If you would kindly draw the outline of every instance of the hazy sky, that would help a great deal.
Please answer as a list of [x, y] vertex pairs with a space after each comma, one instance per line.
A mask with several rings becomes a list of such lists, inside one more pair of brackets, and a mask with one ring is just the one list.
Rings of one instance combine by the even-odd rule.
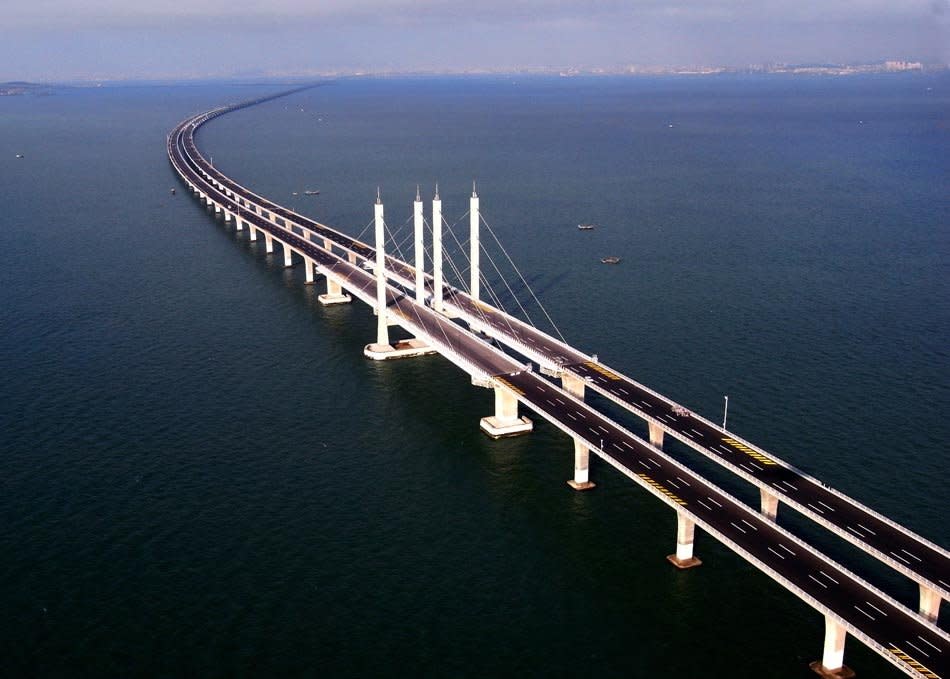
[[946, 63], [950, 60], [950, 0], [469, 0], [177, 0], [0, 0], [0, 80], [31, 80], [176, 77], [316, 72], [335, 69], [402, 70], [641, 65], [673, 65], [876, 61], [893, 58]]

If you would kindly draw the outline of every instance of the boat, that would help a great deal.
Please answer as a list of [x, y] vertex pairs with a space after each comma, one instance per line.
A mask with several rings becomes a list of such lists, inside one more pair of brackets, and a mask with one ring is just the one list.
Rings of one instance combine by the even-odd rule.
[[172, 195], [175, 195], [176, 193], [176, 189], [173, 187], [170, 192], [171, 192]]
[[605, 264], [618, 264], [621, 260], [621, 258], [616, 256], [608, 256], [601, 258], [601, 262]]
[[320, 190], [306, 190], [305, 189], [304, 194], [310, 196], [318, 195], [320, 194]]
[[578, 230], [586, 231], [594, 229], [596, 225], [592, 224], [578, 224], [577, 226]]
[[24, 155], [20, 153], [18, 153], [17, 155], [16, 153], [16, 158], [19, 159], [25, 158], [24, 157]]

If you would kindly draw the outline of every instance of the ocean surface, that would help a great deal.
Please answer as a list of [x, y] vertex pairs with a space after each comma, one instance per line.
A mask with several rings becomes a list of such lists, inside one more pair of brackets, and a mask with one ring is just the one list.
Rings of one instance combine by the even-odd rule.
[[[477, 421], [492, 410], [492, 396], [438, 356], [379, 365], [361, 356], [376, 329], [372, 312], [360, 304], [323, 309], [302, 273], [209, 215], [176, 180], [165, 155], [165, 134], [195, 112], [281, 90], [279, 85], [209, 85], [59, 89], [53, 96], [0, 98], [0, 675], [7, 677], [812, 677], [806, 663], [821, 657], [821, 615], [699, 530], [695, 546], [703, 567], [681, 573], [665, 562], [675, 543], [675, 514], [601, 462], [591, 462], [596, 491], [579, 495], [565, 485], [573, 466], [571, 441], [536, 416], [532, 435], [494, 442], [481, 435]], [[220, 169], [258, 192], [356, 236], [370, 221], [378, 185], [391, 228], [406, 224], [417, 183], [428, 200], [438, 181], [446, 218], [464, 236], [471, 181], [477, 180], [483, 214], [570, 343], [716, 421], [729, 395], [729, 428], [945, 547], [950, 546], [950, 423], [950, 77], [916, 76], [847, 78], [734, 77], [665, 79], [509, 78], [342, 80], [217, 119], [199, 131], [198, 144]], [[917, 587], [783, 507], [779, 520], [913, 607]], [[899, 677], [889, 664], [851, 638], [845, 659], [863, 678]], [[750, 503], [757, 493], [673, 442], [668, 449]], [[645, 428], [630, 416], [609, 410], [637, 432]], [[606, 254], [623, 257], [616, 267], [599, 263]]]

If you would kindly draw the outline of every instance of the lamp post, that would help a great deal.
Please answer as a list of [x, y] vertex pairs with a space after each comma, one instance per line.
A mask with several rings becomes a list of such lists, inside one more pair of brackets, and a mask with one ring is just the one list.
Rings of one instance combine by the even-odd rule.
[[729, 398], [726, 394], [724, 397], [724, 407], [723, 424], [722, 426], [723, 430], [726, 430], [726, 425], [727, 419]]

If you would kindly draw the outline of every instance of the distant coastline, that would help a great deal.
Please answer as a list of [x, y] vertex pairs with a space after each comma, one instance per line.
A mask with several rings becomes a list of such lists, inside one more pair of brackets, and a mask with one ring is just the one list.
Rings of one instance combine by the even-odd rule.
[[41, 84], [22, 81], [12, 81], [0, 83], [0, 96], [20, 96], [29, 94], [38, 95], [47, 95], [52, 94], [52, 86], [45, 84]]
[[30, 94], [51, 94], [54, 86], [99, 87], [105, 85], [174, 85], [229, 81], [251, 85], [297, 82], [316, 79], [372, 78], [465, 77], [523, 77], [536, 76], [559, 77], [658, 77], [734, 75], [776, 75], [845, 76], [875, 74], [919, 74], [948, 72], [950, 64], [892, 59], [870, 63], [765, 63], [740, 66], [704, 65], [645, 65], [631, 64], [606, 67], [586, 66], [510, 67], [503, 68], [378, 70], [370, 69], [317, 69], [301, 71], [262, 71], [254, 73], [182, 74], [145, 77], [126, 74], [92, 77], [75, 76], [42, 83], [14, 81], [0, 83], [0, 97]]

